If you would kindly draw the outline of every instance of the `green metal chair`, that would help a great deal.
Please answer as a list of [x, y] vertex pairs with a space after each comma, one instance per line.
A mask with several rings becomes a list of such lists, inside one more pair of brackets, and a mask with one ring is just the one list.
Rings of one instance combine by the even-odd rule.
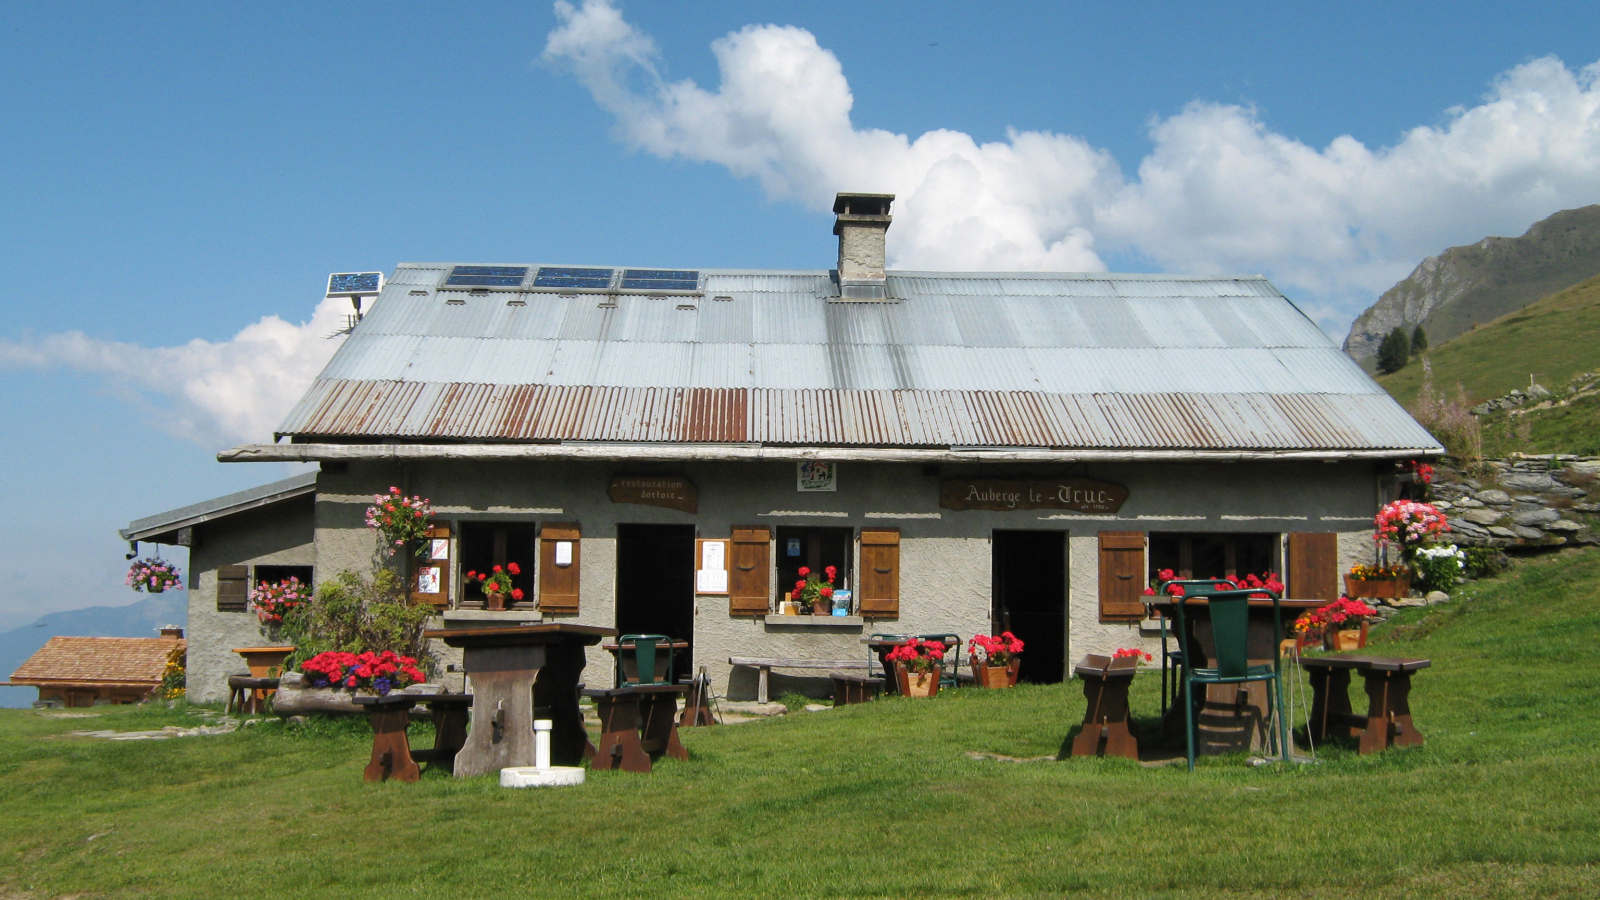
[[955, 634], [924, 634], [915, 636], [924, 641], [937, 641], [945, 645], [946, 651], [941, 667], [940, 689], [957, 687], [959, 670], [961, 662], [961, 652], [963, 648], [960, 636]]
[[[1181, 630], [1174, 635], [1179, 643], [1175, 650], [1168, 645], [1168, 624], [1172, 617], [1171, 612], [1164, 612], [1160, 617], [1162, 654], [1161, 671], [1161, 713], [1164, 720], [1169, 706], [1169, 692], [1175, 704], [1180, 685], [1181, 671], [1186, 654], [1188, 637]], [[1160, 587], [1164, 591], [1169, 585], [1184, 585], [1187, 592], [1196, 592], [1190, 596], [1200, 596], [1214, 591], [1234, 589], [1232, 583], [1221, 579], [1186, 579], [1168, 582]], [[1146, 602], [1146, 617], [1154, 617], [1152, 603]], [[1150, 602], [1158, 599], [1161, 595], [1147, 598]]]
[[[620, 687], [629, 686], [673, 683], [673, 639], [665, 635], [643, 634], [628, 634], [619, 637], [618, 643], [616, 683]], [[631, 645], [636, 665], [635, 677], [630, 680], [627, 676], [624, 657]], [[667, 658], [665, 678], [657, 679], [656, 666], [658, 650], [664, 650]]]
[[[1281, 659], [1277, 649], [1282, 643], [1281, 600], [1276, 593], [1259, 588], [1218, 590], [1214, 582], [1173, 582], [1185, 586], [1184, 596], [1173, 598], [1180, 635], [1187, 635], [1185, 608], [1189, 601], [1204, 598], [1209, 609], [1216, 655], [1209, 666], [1197, 666], [1193, 648], [1185, 646], [1183, 672], [1186, 750], [1189, 771], [1194, 770], [1196, 737], [1193, 684], [1240, 684], [1255, 681], [1272, 682], [1268, 695], [1269, 721], [1274, 714], [1278, 721], [1279, 754], [1286, 762], [1289, 758], [1288, 724], [1282, 692]], [[1251, 665], [1248, 660], [1249, 598], [1261, 594], [1269, 595], [1273, 605], [1274, 639], [1272, 645], [1273, 663]]]

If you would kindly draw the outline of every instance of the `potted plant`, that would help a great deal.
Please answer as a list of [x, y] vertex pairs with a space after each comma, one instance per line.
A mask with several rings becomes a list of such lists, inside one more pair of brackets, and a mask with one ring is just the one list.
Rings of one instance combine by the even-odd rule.
[[1020, 655], [1025, 644], [1011, 632], [1006, 631], [998, 636], [981, 635], [973, 637], [969, 643], [970, 664], [977, 684], [990, 688], [1009, 688], [1016, 684], [1020, 667]]
[[176, 565], [156, 557], [147, 559], [141, 558], [132, 562], [124, 583], [137, 592], [141, 591], [153, 594], [160, 594], [169, 588], [182, 589], [181, 573]]
[[894, 664], [901, 695], [909, 697], [934, 697], [938, 692], [943, 658], [947, 648], [941, 641], [912, 638], [895, 647], [884, 659]]
[[404, 497], [398, 487], [391, 486], [387, 495], [375, 495], [373, 505], [366, 510], [365, 524], [376, 531], [385, 556], [394, 556], [399, 550], [413, 545], [419, 555], [425, 554], [429, 548], [423, 539], [427, 536], [432, 509], [428, 500], [418, 496]]
[[260, 622], [272, 633], [276, 633], [287, 615], [311, 598], [311, 584], [299, 582], [297, 577], [292, 576], [275, 584], [260, 581], [249, 594], [250, 608], [255, 611]]
[[1153, 661], [1153, 655], [1146, 651], [1135, 648], [1121, 648], [1114, 650], [1112, 656], [1112, 668], [1140, 667]]
[[807, 567], [801, 566], [797, 573], [800, 577], [791, 594], [792, 600], [798, 608], [794, 614], [803, 615], [808, 614], [820, 616], [828, 616], [832, 614], [833, 583], [837, 573], [836, 567], [828, 566], [824, 568], [825, 579]]
[[371, 693], [383, 696], [390, 692], [423, 681], [425, 677], [413, 657], [400, 655], [390, 649], [378, 653], [370, 651], [359, 653], [327, 651], [305, 660], [300, 666], [302, 674], [310, 681], [312, 687], [342, 689]]
[[1305, 613], [1298, 617], [1293, 624], [1291, 629], [1294, 636], [1296, 656], [1300, 654], [1308, 647], [1323, 646], [1327, 641], [1328, 619], [1323, 607]]
[[1340, 651], [1360, 649], [1366, 645], [1368, 629], [1368, 621], [1375, 613], [1375, 609], [1360, 601], [1344, 596], [1317, 611], [1323, 613], [1325, 618], [1324, 632], [1329, 650]]
[[515, 562], [509, 562], [506, 566], [494, 565], [491, 572], [483, 573], [468, 570], [467, 577], [478, 581], [487, 598], [487, 608], [491, 610], [505, 610], [508, 596], [512, 601], [519, 602], [524, 598], [524, 591], [513, 586], [513, 576], [521, 574], [520, 566]]
[[1345, 576], [1346, 595], [1351, 597], [1384, 598], [1404, 598], [1410, 590], [1411, 571], [1405, 564], [1377, 565], [1358, 564], [1352, 567]]

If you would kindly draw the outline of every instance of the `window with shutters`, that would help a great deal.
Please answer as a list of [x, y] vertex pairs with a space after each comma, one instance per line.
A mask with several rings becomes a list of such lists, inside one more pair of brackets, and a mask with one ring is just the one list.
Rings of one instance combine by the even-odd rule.
[[1340, 575], [1338, 559], [1338, 535], [1334, 533], [1291, 533], [1288, 539], [1287, 594], [1292, 598], [1335, 601], [1340, 592]]
[[897, 617], [899, 613], [900, 591], [900, 533], [898, 528], [863, 528], [861, 532], [861, 557], [857, 604], [860, 615], [871, 618]]
[[575, 523], [549, 523], [542, 527], [540, 533], [539, 595], [537, 604], [543, 613], [575, 613], [579, 612], [581, 542], [579, 526]]
[[249, 587], [249, 567], [244, 565], [224, 565], [217, 568], [217, 588], [216, 607], [218, 611], [235, 612], [247, 611]]
[[829, 528], [781, 527], [776, 530], [775, 544], [777, 555], [776, 565], [778, 594], [792, 593], [796, 582], [800, 581], [799, 569], [805, 567], [822, 578], [827, 566], [837, 569], [834, 584], [837, 589], [850, 589], [853, 585], [851, 559], [854, 541], [854, 530], [849, 528]]
[[744, 526], [732, 528], [729, 549], [729, 598], [731, 615], [763, 615], [770, 611], [771, 596], [770, 581], [770, 532], [766, 526]]
[[1143, 532], [1099, 532], [1099, 599], [1101, 621], [1136, 621], [1142, 619], [1145, 613], [1142, 596], [1145, 585], [1145, 536]]
[[462, 579], [457, 601], [463, 608], [484, 608], [487, 599], [479, 579], [466, 577], [468, 572], [490, 573], [496, 565], [504, 567], [514, 561], [522, 572], [512, 576], [513, 587], [524, 591], [523, 601], [510, 600], [507, 608], [532, 608], [536, 605], [535, 575], [538, 552], [538, 528], [533, 522], [474, 522], [459, 524], [459, 570]]

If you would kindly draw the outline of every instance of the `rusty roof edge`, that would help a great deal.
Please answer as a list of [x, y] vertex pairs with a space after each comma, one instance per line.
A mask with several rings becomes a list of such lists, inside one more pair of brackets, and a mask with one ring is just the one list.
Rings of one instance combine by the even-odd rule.
[[1351, 450], [1076, 450], [988, 448], [978, 450], [842, 447], [762, 446], [715, 444], [582, 442], [557, 444], [473, 443], [441, 444], [245, 444], [218, 453], [219, 462], [303, 462], [374, 459], [399, 460], [442, 459], [500, 460], [782, 461], [939, 462], [1152, 462], [1337, 461], [1341, 460], [1430, 458], [1444, 455], [1442, 446]]

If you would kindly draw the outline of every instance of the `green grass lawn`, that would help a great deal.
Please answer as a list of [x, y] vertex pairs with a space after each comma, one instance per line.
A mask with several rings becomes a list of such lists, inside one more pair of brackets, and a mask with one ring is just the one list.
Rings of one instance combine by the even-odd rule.
[[[413, 785], [361, 783], [370, 738], [364, 728], [331, 723], [293, 730], [271, 723], [228, 735], [152, 742], [114, 742], [66, 735], [85, 728], [129, 730], [198, 721], [184, 710], [101, 709], [98, 718], [66, 719], [28, 711], [0, 711], [0, 897], [753, 897], [1089, 897], [1227, 898], [1600, 896], [1600, 661], [1600, 551], [1587, 550], [1520, 564], [1511, 574], [1470, 588], [1476, 599], [1406, 616], [1376, 631], [1374, 652], [1431, 657], [1411, 696], [1426, 747], [1359, 758], [1349, 747], [1320, 747], [1318, 765], [1249, 767], [1242, 757], [1208, 759], [1195, 774], [1118, 760], [1007, 761], [969, 758], [969, 750], [1019, 757], [1055, 756], [1083, 712], [1079, 684], [951, 692], [932, 701], [900, 700], [684, 732], [691, 762], [663, 761], [649, 777], [599, 771], [582, 788], [503, 791], [492, 778], [459, 780], [434, 773]], [[1135, 711], [1148, 727], [1159, 709], [1156, 678], [1136, 679]]]

